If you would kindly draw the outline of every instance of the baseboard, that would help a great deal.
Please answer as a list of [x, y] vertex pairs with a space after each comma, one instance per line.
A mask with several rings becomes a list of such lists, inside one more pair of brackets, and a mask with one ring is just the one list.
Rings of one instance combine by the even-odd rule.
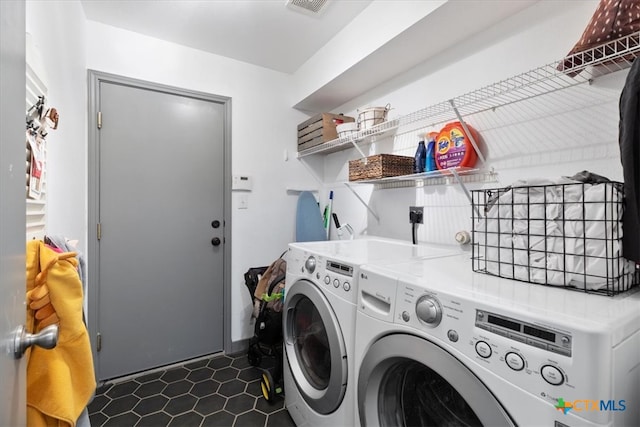
[[238, 341], [232, 341], [231, 344], [230, 349], [225, 353], [230, 356], [245, 352], [249, 349], [250, 338], [246, 338]]
[[159, 371], [163, 371], [178, 367], [201, 360], [211, 358], [223, 354], [232, 357], [236, 356], [247, 351], [249, 347], [250, 339], [249, 338], [233, 342], [231, 342], [231, 348], [223, 353], [210, 354], [162, 366], [144, 371], [123, 376], [100, 381], [100, 385], [107, 384], [115, 384], [133, 379]]

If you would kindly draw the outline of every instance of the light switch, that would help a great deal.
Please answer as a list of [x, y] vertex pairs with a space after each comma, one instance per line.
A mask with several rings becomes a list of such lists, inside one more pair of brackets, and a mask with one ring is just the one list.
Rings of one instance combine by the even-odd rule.
[[248, 209], [248, 203], [249, 195], [247, 194], [242, 194], [239, 196], [238, 203], [238, 209]]

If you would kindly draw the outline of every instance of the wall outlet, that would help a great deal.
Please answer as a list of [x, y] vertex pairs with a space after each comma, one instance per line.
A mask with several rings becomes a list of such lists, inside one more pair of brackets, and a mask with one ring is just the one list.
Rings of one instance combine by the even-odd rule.
[[409, 209], [409, 219], [411, 224], [415, 223], [422, 224], [423, 224], [423, 215], [424, 207], [422, 206], [410, 206]]

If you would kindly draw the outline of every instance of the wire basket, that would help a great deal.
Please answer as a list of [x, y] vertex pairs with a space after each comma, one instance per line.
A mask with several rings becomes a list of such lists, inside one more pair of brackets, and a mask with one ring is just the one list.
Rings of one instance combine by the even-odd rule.
[[640, 282], [640, 272], [634, 263], [622, 257], [622, 247], [623, 183], [609, 182], [593, 184], [571, 182], [571, 183], [537, 185], [478, 190], [472, 191], [472, 263], [474, 271], [526, 282], [563, 287], [569, 289], [612, 296], [628, 290]]

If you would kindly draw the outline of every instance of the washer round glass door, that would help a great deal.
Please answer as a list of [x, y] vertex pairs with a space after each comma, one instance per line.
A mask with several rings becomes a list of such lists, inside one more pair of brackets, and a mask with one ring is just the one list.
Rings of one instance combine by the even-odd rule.
[[368, 426], [515, 426], [508, 414], [487, 388], [469, 369], [453, 356], [438, 346], [425, 339], [406, 334], [393, 334], [381, 338], [372, 345], [364, 357], [358, 376], [358, 408], [362, 424]]
[[340, 405], [345, 395], [347, 376], [347, 363], [346, 348], [338, 320], [327, 299], [313, 282], [300, 279], [287, 289], [283, 318], [285, 351], [291, 372], [299, 391], [306, 402], [313, 410], [321, 414], [333, 413]]

